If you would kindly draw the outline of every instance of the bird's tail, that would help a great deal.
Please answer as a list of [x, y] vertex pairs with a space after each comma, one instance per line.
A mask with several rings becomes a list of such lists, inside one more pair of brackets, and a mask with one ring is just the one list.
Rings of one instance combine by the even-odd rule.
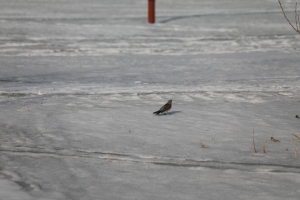
[[154, 112], [152, 113], [157, 115], [161, 113], [161, 111], [155, 111], [157, 112]]

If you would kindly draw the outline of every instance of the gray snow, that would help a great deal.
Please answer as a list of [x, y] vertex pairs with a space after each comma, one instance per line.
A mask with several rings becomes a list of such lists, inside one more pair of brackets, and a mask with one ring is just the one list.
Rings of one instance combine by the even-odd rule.
[[[294, 117], [300, 114], [300, 98], [299, 51], [300, 37], [287, 23], [276, 0], [261, 1], [231, 0], [218, 1], [180, 0], [156, 1], [156, 25], [147, 24], [147, 0], [86, 0], [39, 0], [2, 0], [0, 4], [0, 190], [0, 200], [39, 199], [47, 200], [144, 199], [259, 199], [268, 200], [299, 199], [300, 169], [299, 157], [295, 157], [292, 142], [292, 133], [299, 134], [300, 121]], [[152, 115], [170, 99], [174, 99], [170, 115]], [[295, 1], [281, 0], [289, 18], [293, 21]], [[252, 142], [253, 129], [258, 152], [254, 154]], [[263, 153], [262, 147], [265, 141], [267, 153]], [[296, 148], [300, 149], [300, 142], [294, 141]], [[270, 142], [271, 136], [281, 142]], [[203, 143], [208, 148], [200, 148]]]

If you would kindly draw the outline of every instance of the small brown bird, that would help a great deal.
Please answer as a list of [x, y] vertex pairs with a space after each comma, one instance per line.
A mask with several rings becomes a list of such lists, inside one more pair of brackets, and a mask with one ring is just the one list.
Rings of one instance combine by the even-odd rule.
[[152, 114], [155, 114], [157, 115], [161, 113], [167, 112], [171, 109], [172, 105], [172, 99], [170, 100], [163, 106], [157, 111]]

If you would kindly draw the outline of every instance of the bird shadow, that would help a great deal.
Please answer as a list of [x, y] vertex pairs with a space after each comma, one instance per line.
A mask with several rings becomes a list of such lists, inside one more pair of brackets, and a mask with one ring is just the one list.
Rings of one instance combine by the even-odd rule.
[[[183, 111], [170, 111], [171, 112], [168, 112], [170, 116], [171, 115], [176, 114], [181, 112]], [[168, 115], [168, 114], [160, 114], [158, 115], [156, 116], [163, 116]]]
[[182, 112], [183, 111], [172, 111], [168, 113], [170, 114], [170, 115]]

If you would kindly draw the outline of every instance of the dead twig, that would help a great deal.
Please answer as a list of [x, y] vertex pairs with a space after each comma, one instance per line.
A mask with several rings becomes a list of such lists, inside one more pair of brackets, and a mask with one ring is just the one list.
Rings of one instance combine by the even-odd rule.
[[295, 9], [295, 21], [296, 25], [294, 26], [287, 17], [285, 13], [282, 5], [280, 1], [281, 0], [278, 0], [279, 3], [284, 16], [292, 28], [299, 34], [300, 34], [300, 29], [299, 31], [300, 25], [300, 20], [299, 20], [300, 18], [298, 13], [297, 12], [297, 4], [296, 2]]
[[271, 141], [276, 142], [281, 142], [273, 137], [271, 137]]
[[131, 133], [131, 130], [127, 128], [127, 126], [125, 124], [124, 127], [129, 131], [127, 132]]
[[263, 148], [262, 146], [263, 152], [264, 153], [268, 152], [266, 150], [266, 143], [271, 142], [280, 142], [280, 141], [276, 139], [275, 139], [272, 135], [271, 140], [266, 140], [263, 144]]

